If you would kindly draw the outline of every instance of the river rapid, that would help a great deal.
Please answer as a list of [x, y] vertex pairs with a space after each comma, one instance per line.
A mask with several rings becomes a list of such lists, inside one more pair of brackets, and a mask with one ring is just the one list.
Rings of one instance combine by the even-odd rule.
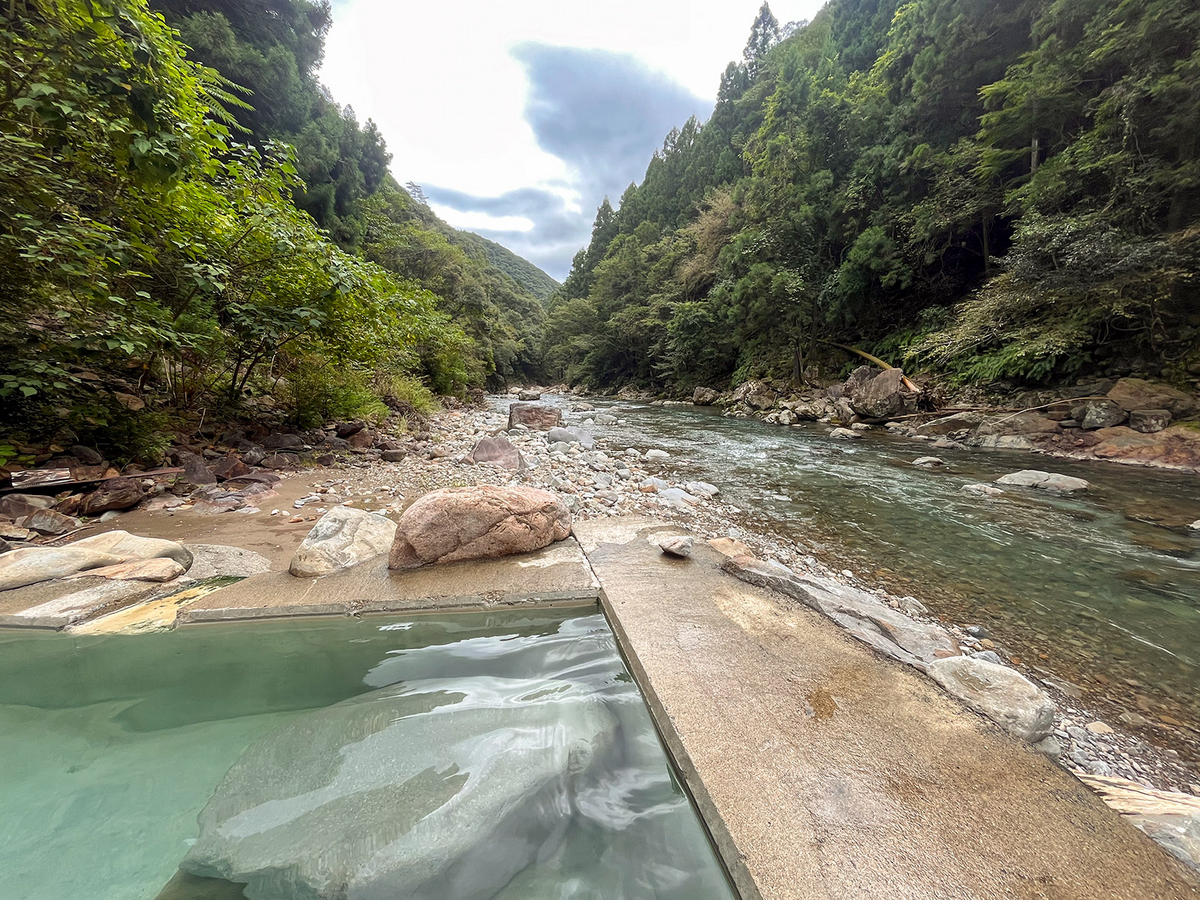
[[[606, 411], [625, 423], [594, 428], [613, 447], [663, 448], [671, 454], [666, 473], [717, 484], [724, 502], [736, 508], [732, 523], [756, 534], [773, 535], [836, 570], [850, 569], [860, 583], [915, 596], [948, 622], [982, 627], [1015, 662], [1038, 677], [1067, 680], [1066, 691], [1082, 693], [1082, 701], [1155, 740], [1196, 759], [1200, 734], [1200, 532], [1188, 531], [1187, 524], [1200, 519], [1200, 477], [1114, 464], [1070, 462], [1018, 451], [931, 450], [927, 444], [872, 430], [859, 441], [837, 440], [819, 423], [788, 427], [722, 416], [720, 410], [592, 400], [596, 413], [573, 411], [569, 398], [544, 398], [566, 409], [569, 425]], [[1014, 487], [995, 500], [962, 493], [961, 487], [1032, 467], [1087, 479], [1092, 489], [1072, 497]], [[933, 469], [914, 466], [913, 459], [935, 452], [947, 466]]]

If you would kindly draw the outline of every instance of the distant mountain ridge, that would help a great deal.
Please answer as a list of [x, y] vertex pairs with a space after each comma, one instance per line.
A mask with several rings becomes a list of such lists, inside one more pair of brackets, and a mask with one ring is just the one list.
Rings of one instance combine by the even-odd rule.
[[528, 292], [544, 303], [560, 287], [560, 283], [534, 264], [501, 245], [472, 232], [461, 230], [458, 233], [462, 239], [462, 243], [481, 249], [492, 266], [508, 275]]

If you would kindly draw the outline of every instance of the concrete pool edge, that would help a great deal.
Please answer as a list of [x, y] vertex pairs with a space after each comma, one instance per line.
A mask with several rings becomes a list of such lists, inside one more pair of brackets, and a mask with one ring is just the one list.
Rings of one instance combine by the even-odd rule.
[[[670, 755], [685, 783], [737, 888], [748, 898], [830, 898], [846, 896], [1151, 898], [1196, 896], [1197, 877], [1106, 806], [1074, 777], [946, 694], [920, 673], [875, 653], [833, 622], [771, 591], [745, 584], [722, 573], [717, 553], [698, 543], [690, 561], [667, 558], [646, 538], [675, 526], [649, 518], [581, 522], [575, 532], [602, 586], [601, 604]], [[815, 696], [828, 689], [840, 724], [826, 725]], [[1057, 886], [1050, 893], [1027, 893], [1033, 882]], [[967, 813], [983, 797], [984, 809]]]
[[728, 828], [716, 803], [708, 792], [683, 740], [673, 726], [669, 712], [650, 684], [646, 671], [606, 594], [601, 588], [597, 603], [612, 632], [621, 657], [638, 687], [666, 756], [698, 816], [716, 856], [740, 900], [764, 900], [748, 868], [744, 858]]

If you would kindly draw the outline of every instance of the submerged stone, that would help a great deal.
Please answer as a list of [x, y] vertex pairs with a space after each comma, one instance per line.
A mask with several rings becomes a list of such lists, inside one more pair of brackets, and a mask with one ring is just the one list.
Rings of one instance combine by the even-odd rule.
[[248, 900], [404, 898], [408, 900], [487, 900], [522, 870], [555, 852], [573, 815], [577, 790], [588, 781], [594, 763], [614, 741], [616, 719], [591, 689], [577, 682], [478, 677], [417, 681], [378, 690], [303, 716], [252, 745], [234, 765], [199, 816], [200, 836], [180, 866], [188, 874], [244, 883]]

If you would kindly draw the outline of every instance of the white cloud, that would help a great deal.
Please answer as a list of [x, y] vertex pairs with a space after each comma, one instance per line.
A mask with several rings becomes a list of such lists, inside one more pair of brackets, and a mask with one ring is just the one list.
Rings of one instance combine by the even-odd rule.
[[475, 211], [460, 211], [448, 206], [431, 203], [430, 208], [439, 216], [448, 222], [454, 219], [456, 227], [471, 230], [480, 230], [500, 232], [516, 232], [521, 233], [531, 231], [535, 224], [528, 218], [520, 216], [495, 216]]
[[[339, 102], [353, 106], [361, 121], [370, 118], [378, 124], [393, 156], [392, 171], [399, 181], [433, 185], [476, 196], [495, 196], [531, 187], [555, 192], [589, 224], [600, 197], [582, 196], [578, 176], [565, 161], [541, 148], [525, 115], [528, 84], [524, 67], [511, 51], [519, 45], [531, 43], [629, 54], [703, 99], [714, 100], [721, 73], [729, 60], [738, 58], [761, 0], [504, 0], [443, 0], [437, 4], [386, 0], [336, 0], [321, 76]], [[771, 6], [779, 21], [811, 17], [821, 4], [815, 0], [785, 0]], [[448, 206], [442, 216], [459, 227], [479, 227]]]

